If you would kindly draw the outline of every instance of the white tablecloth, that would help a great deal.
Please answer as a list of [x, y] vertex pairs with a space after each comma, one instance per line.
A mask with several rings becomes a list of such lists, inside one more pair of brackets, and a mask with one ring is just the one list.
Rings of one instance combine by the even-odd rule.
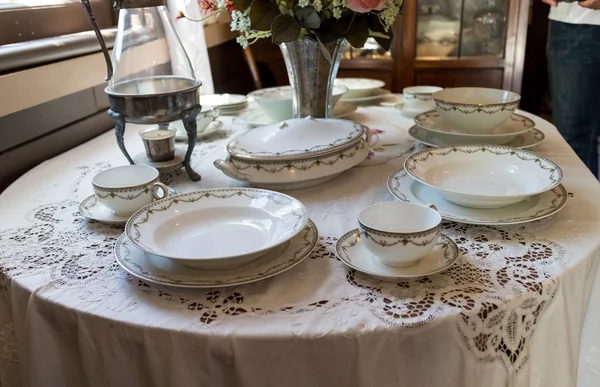
[[[321, 235], [318, 247], [302, 264], [272, 279], [239, 287], [205, 290], [180, 290], [146, 284], [126, 274], [115, 262], [111, 248], [123, 229], [88, 221], [78, 212], [78, 203], [92, 192], [90, 181], [95, 172], [125, 163], [111, 131], [37, 167], [0, 195], [0, 378], [2, 386], [258, 386], [425, 386], [430, 387], [533, 386], [574, 386], [579, 372], [579, 386], [600, 386], [600, 293], [597, 277], [600, 239], [600, 186], [548, 122], [532, 117], [548, 139], [535, 150], [559, 163], [564, 172], [563, 186], [572, 194], [565, 209], [552, 219], [520, 227], [502, 228], [444, 224], [444, 232], [457, 242], [463, 255], [454, 267], [443, 273], [418, 280], [395, 283], [381, 282], [347, 269], [331, 250], [336, 237], [356, 226], [357, 213], [368, 204], [393, 199], [385, 187], [388, 174], [402, 166], [403, 157], [397, 157], [409, 148], [407, 130], [412, 123], [391, 107], [360, 108], [351, 118], [378, 130], [372, 165], [357, 167], [324, 186], [289, 192], [305, 203]], [[213, 159], [224, 156], [227, 138], [198, 144], [193, 161], [204, 180], [192, 184], [182, 172], [163, 176], [163, 181], [180, 191], [239, 184], [212, 167]], [[142, 152], [142, 142], [131, 127], [125, 136], [130, 153]], [[238, 120], [227, 121], [231, 132], [242, 130]]]

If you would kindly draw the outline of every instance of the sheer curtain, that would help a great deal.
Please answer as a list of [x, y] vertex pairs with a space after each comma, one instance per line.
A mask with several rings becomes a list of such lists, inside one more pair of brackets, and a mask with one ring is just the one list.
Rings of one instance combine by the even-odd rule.
[[195, 72], [196, 78], [202, 82], [200, 89], [200, 94], [210, 94], [214, 93], [214, 87], [203, 26], [201, 22], [194, 22], [184, 19], [176, 20], [177, 12], [181, 11], [192, 19], [199, 19], [202, 17], [197, 0], [167, 0], [167, 6], [169, 10], [169, 14], [176, 30], [189, 57]]

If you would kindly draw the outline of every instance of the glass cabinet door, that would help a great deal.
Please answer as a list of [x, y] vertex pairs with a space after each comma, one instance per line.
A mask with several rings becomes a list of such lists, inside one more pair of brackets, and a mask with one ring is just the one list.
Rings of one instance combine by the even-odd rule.
[[417, 0], [417, 44], [416, 57], [456, 58], [478, 56], [488, 56], [503, 57], [506, 38], [506, 23], [509, 0]]

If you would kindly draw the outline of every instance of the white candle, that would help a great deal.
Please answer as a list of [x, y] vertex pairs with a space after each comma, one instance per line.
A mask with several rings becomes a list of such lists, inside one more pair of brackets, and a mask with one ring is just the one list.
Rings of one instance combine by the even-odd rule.
[[167, 139], [174, 136], [174, 131], [170, 130], [160, 129], [156, 129], [158, 130], [154, 130], [142, 133], [141, 136], [143, 139], [150, 140], [156, 140]]

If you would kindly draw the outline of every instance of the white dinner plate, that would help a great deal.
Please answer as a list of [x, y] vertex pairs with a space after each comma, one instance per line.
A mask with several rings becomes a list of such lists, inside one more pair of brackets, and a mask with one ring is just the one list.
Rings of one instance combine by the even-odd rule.
[[341, 101], [348, 103], [358, 103], [371, 102], [388, 96], [392, 91], [385, 89], [378, 89], [374, 91], [370, 95], [362, 97], [348, 97], [347, 94], [342, 96]]
[[[444, 138], [453, 140], [450, 143], [439, 139], [438, 133], [429, 131], [416, 125], [415, 125], [409, 129], [409, 135], [418, 141], [426, 145], [434, 147], [462, 144], [468, 144], [471, 142], [465, 140], [464, 136], [459, 136], [453, 137], [449, 134]], [[518, 135], [505, 145], [513, 148], [522, 149], [530, 148], [538, 145], [545, 139], [545, 135], [538, 129], [534, 128], [524, 133]], [[486, 145], [485, 141], [477, 138], [473, 143]]]
[[414, 153], [404, 160], [405, 171], [415, 179], [437, 191], [440, 196], [453, 203], [467, 207], [480, 208], [498, 208], [514, 204], [527, 198], [552, 189], [562, 181], [562, 172], [558, 165], [541, 155], [525, 150], [496, 145], [450, 145], [445, 147], [430, 148]]
[[[518, 135], [527, 132], [535, 127], [535, 122], [527, 117], [518, 114], [514, 114], [506, 121], [501, 125], [494, 129], [491, 133], [483, 134], [463, 133], [451, 124], [444, 121], [440, 115], [435, 109], [415, 116], [414, 120], [417, 125], [430, 132], [435, 132], [439, 140], [448, 143], [454, 143], [458, 142], [472, 144], [476, 143], [483, 144], [504, 144], [510, 142]], [[459, 136], [462, 140], [458, 140]]]
[[242, 265], [258, 257], [276, 246], [286, 242], [299, 233], [308, 221], [308, 214], [304, 205], [294, 198], [277, 192], [259, 189], [238, 187], [230, 188], [209, 189], [177, 195], [156, 201], [142, 208], [132, 215], [126, 225], [125, 232], [129, 240], [142, 251], [174, 260], [181, 264], [195, 268], [210, 269], [222, 269]]
[[[268, 117], [260, 107], [255, 107], [257, 108], [249, 109], [241, 113], [239, 117], [249, 124], [253, 126], [264, 126], [272, 124], [279, 122]], [[342, 118], [347, 116], [353, 113], [357, 110], [357, 106], [349, 103], [339, 102], [335, 106], [333, 110], [333, 118]]]
[[415, 264], [407, 267], [394, 267], [383, 264], [377, 257], [368, 251], [363, 242], [358, 228], [343, 235], [336, 243], [336, 253], [343, 263], [352, 268], [380, 280], [389, 281], [398, 281], [432, 275], [446, 270], [454, 264], [460, 255], [458, 247], [452, 239], [441, 233], [435, 247], [428, 255]]
[[389, 176], [387, 184], [391, 194], [401, 201], [426, 205], [431, 204], [435, 205], [443, 219], [460, 223], [480, 225], [503, 226], [526, 223], [542, 219], [555, 214], [565, 206], [567, 199], [567, 192], [563, 186], [559, 185], [551, 190], [525, 200], [513, 205], [496, 209], [479, 209], [469, 208], [453, 204], [445, 200], [433, 190], [408, 176], [404, 169], [400, 169]]
[[414, 108], [410, 108], [405, 105], [405, 103], [400, 103], [393, 106], [400, 111], [402, 115], [403, 116], [407, 118], [413, 119], [418, 115], [424, 112], [424, 110], [422, 109]]
[[215, 270], [198, 270], [181, 265], [169, 259], [145, 253], [134, 246], [127, 238], [125, 234], [121, 235], [115, 244], [114, 251], [117, 262], [129, 273], [146, 282], [177, 287], [196, 288], [205, 288], [235, 286], [255, 282], [274, 276], [292, 268], [308, 257], [318, 242], [318, 232], [313, 222], [309, 220], [301, 232], [289, 241], [272, 249], [270, 252], [251, 262], [231, 269]]
[[220, 111], [223, 109], [235, 109], [247, 104], [247, 98], [245, 95], [229, 94], [207, 94], [200, 96], [200, 102], [202, 106], [219, 107]]

